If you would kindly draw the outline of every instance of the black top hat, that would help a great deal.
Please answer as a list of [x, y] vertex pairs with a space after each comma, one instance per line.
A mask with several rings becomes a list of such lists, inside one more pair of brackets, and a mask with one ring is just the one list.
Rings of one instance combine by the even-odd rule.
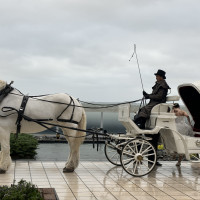
[[158, 75], [164, 78], [165, 79], [166, 79], [166, 75], [165, 77], [166, 72], [162, 70], [158, 69], [160, 70], [156, 71], [158, 72], [153, 75]]

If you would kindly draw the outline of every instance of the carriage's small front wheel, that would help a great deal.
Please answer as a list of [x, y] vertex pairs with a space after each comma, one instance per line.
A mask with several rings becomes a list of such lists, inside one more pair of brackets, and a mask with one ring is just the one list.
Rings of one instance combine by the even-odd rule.
[[124, 170], [131, 175], [136, 176], [143, 176], [151, 172], [155, 166], [157, 157], [155, 149], [151, 143], [150, 142], [143, 139], [137, 138], [139, 139], [134, 139], [127, 142], [125, 146], [123, 147], [120, 158], [121, 164]]
[[119, 144], [119, 142], [113, 141], [106, 141], [104, 149], [105, 155], [108, 160], [113, 164], [117, 166], [121, 166], [120, 157], [120, 153], [121, 155], [122, 148]]

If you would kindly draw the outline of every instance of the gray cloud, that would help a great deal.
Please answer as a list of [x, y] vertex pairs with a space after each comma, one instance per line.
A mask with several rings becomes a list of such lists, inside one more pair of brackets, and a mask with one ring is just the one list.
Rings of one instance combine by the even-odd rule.
[[177, 85], [198, 80], [200, 58], [198, 54], [200, 47], [199, 4], [198, 0], [171, 0], [167, 1], [163, 0], [128, 0], [124, 1], [116, 0], [83, 0], [47, 0], [27, 0], [2, 0], [0, 10], [0, 59], [1, 79], [9, 81], [14, 79], [16, 87], [25, 93], [36, 95], [48, 93], [65, 92], [83, 100], [94, 101], [122, 101], [140, 99], [142, 91], [135, 57], [129, 62], [128, 61], [133, 51], [133, 44], [137, 43], [137, 49], [145, 90], [149, 93], [155, 81], [154, 73], [160, 68], [167, 72], [167, 80], [172, 89], [172, 94], [177, 94]]

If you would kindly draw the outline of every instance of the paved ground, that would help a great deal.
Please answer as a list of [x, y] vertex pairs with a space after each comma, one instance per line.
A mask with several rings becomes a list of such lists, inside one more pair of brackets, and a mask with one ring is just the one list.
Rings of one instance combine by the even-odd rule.
[[187, 162], [183, 162], [181, 167], [176, 167], [174, 162], [162, 161], [163, 166], [156, 169], [150, 174], [140, 178], [130, 176], [120, 167], [115, 167], [107, 161], [96, 162], [82, 161], [81, 162], [76, 172], [66, 174], [62, 173], [62, 169], [64, 166], [64, 162], [56, 161], [57, 162], [49, 161], [17, 161], [12, 163], [11, 167], [6, 174], [0, 174], [0, 185], [8, 185], [12, 184], [14, 179], [17, 182], [23, 178], [25, 180], [33, 183], [42, 188], [48, 188], [50, 187], [55, 188], [60, 200], [140, 200], [170, 200], [174, 199], [179, 200], [183, 200], [200, 199], [200, 164]]

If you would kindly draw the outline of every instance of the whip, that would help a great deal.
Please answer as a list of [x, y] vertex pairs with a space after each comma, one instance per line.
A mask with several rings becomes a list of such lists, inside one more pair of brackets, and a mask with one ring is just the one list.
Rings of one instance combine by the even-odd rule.
[[[136, 44], [134, 44], [134, 51], [130, 59], [129, 58], [129, 63], [135, 54], [136, 58], [139, 74], [140, 76], [140, 78], [142, 89], [144, 92], [144, 88], [142, 79], [140, 67], [139, 62], [137, 55], [136, 48]], [[143, 98], [141, 102], [141, 104], [144, 103], [142, 104], [146, 104], [146, 101], [144, 97]], [[141, 105], [140, 106], [141, 108]]]
[[129, 63], [135, 54], [136, 58], [136, 59], [139, 72], [141, 84], [142, 85], [142, 89], [144, 92], [144, 88], [142, 79], [140, 67], [137, 55], [136, 48], [136, 44], [134, 44], [134, 51], [130, 59], [129, 58]]

